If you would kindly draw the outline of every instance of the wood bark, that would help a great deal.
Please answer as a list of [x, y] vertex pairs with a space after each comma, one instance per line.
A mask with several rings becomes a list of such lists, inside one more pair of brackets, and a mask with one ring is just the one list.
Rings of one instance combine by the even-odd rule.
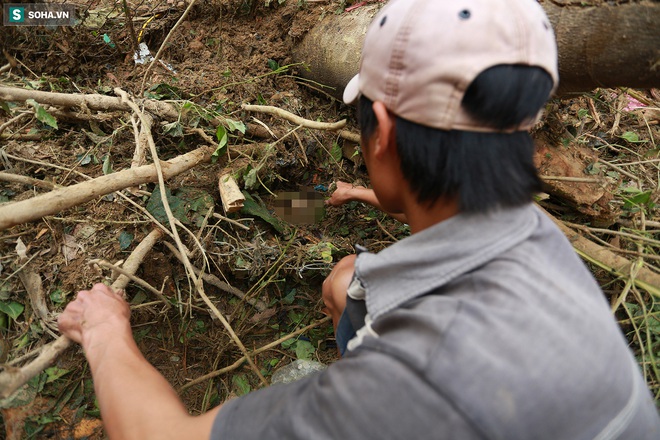
[[[660, 3], [647, 1], [618, 5], [604, 4], [586, 7], [546, 0], [541, 3], [555, 29], [559, 54], [560, 84], [559, 93], [588, 91], [598, 87], [616, 87], [621, 86], [637, 88], [660, 87]], [[301, 71], [301, 75], [333, 88], [332, 94], [340, 98], [346, 84], [358, 71], [361, 50], [367, 27], [382, 5], [378, 4], [361, 7], [350, 12], [337, 15], [329, 14], [314, 27], [293, 50], [294, 62], [305, 62], [311, 69]]]
[[561, 6], [549, 1], [544, 1], [543, 6], [554, 28], [559, 48], [560, 93], [588, 91], [598, 87], [614, 87], [621, 86], [637, 88], [660, 87], [660, 3], [645, 2], [616, 5], [605, 4], [591, 7], [569, 6]]

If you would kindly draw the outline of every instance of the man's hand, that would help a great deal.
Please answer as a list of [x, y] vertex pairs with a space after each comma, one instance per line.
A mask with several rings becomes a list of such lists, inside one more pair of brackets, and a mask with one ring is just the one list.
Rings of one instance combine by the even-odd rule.
[[78, 292], [76, 299], [68, 304], [65, 310], [58, 318], [59, 329], [63, 334], [79, 344], [85, 345], [93, 335], [103, 335], [110, 336], [119, 333], [130, 332], [130, 309], [123, 297], [123, 291], [115, 292], [107, 286], [99, 283], [94, 285], [91, 289]]
[[362, 191], [366, 190], [366, 188], [362, 186], [355, 186], [351, 184], [341, 181], [336, 181], [336, 189], [333, 193], [330, 198], [326, 200], [326, 204], [333, 206], [340, 206], [351, 201], [358, 200], [357, 198]]

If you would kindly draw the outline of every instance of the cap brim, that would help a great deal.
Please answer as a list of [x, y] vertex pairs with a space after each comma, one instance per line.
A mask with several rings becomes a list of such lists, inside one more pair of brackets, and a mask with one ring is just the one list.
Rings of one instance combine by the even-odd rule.
[[346, 86], [343, 93], [343, 101], [347, 104], [354, 104], [357, 100], [360, 94], [359, 83], [359, 74], [356, 74], [349, 82]]

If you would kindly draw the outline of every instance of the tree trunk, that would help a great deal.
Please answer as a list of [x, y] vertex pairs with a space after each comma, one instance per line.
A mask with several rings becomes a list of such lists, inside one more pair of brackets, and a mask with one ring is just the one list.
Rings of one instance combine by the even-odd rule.
[[[613, 87], [622, 86], [640, 88], [660, 87], [660, 3], [646, 1], [612, 6], [605, 4], [584, 7], [557, 0], [546, 0], [541, 3], [554, 27], [557, 38], [559, 54], [560, 86], [559, 93], [588, 91], [598, 87]], [[348, 81], [358, 71], [360, 53], [367, 27], [382, 5], [378, 4], [361, 7], [348, 13], [327, 16], [311, 30], [294, 50], [293, 57], [296, 62], [306, 62], [311, 70], [300, 72], [303, 76], [334, 88], [333, 94], [339, 97]]]
[[660, 87], [660, 4], [647, 2], [626, 4], [615, 6], [606, 5], [591, 7], [559, 6], [549, 1], [544, 1], [543, 6], [555, 30], [559, 49], [560, 93], [586, 91], [599, 87], [613, 87], [622, 86], [638, 88]]

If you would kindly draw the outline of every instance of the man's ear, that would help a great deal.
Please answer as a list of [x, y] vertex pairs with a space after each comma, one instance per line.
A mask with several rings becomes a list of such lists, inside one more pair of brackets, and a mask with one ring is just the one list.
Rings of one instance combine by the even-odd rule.
[[376, 130], [376, 141], [373, 150], [373, 154], [377, 156], [381, 155], [395, 148], [395, 117], [385, 106], [383, 102], [379, 101], [374, 101], [372, 107], [378, 123]]

